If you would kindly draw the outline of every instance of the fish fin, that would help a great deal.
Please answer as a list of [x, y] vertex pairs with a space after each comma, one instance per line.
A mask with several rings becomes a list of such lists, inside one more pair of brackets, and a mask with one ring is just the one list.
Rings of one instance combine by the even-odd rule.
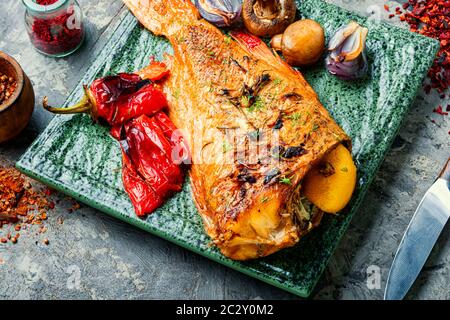
[[123, 0], [124, 3], [140, 22], [149, 30], [155, 34], [167, 36], [176, 33], [180, 26], [184, 24], [200, 18], [198, 11], [192, 2], [188, 0]]
[[275, 67], [279, 66], [281, 68], [287, 68], [294, 72], [297, 72], [289, 66], [276, 52], [272, 50], [258, 37], [248, 33], [244, 31], [232, 31], [231, 34], [232, 38], [242, 47], [247, 51], [252, 54], [255, 58], [260, 59]]
[[311, 97], [317, 97], [316, 93], [306, 81], [302, 74], [297, 70], [293, 68], [285, 61], [273, 50], [272, 50], [258, 37], [243, 31], [233, 31], [231, 34], [232, 38], [245, 50], [255, 57], [257, 59], [264, 61], [274, 69], [277, 70], [287, 76], [295, 78], [299, 85], [304, 86], [305, 92], [309, 93]]

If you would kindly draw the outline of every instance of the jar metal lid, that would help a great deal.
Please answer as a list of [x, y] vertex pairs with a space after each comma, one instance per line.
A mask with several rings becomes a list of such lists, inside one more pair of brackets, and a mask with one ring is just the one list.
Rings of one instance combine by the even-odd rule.
[[60, 8], [68, 2], [70, 0], [58, 0], [54, 3], [50, 5], [41, 5], [35, 2], [35, 0], [22, 0], [23, 4], [27, 7], [27, 9], [40, 13], [49, 13], [59, 9]]

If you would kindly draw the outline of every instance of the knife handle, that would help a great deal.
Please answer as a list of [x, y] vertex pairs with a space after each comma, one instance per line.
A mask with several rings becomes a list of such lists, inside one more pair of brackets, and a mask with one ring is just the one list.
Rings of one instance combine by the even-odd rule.
[[450, 181], [450, 157], [447, 161], [438, 178], [445, 179], [443, 180]]

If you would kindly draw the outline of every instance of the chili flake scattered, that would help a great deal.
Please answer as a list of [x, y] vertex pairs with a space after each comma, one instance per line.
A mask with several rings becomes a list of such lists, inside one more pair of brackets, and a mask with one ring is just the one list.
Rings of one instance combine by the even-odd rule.
[[433, 112], [438, 114], [441, 115], [445, 116], [448, 115], [448, 112], [443, 111], [443, 109], [441, 105], [440, 104], [437, 108], [433, 109]]
[[[27, 225], [42, 225], [47, 218], [47, 211], [51, 209], [50, 202], [46, 196], [44, 191], [36, 190], [30, 183], [31, 179], [27, 178], [14, 168], [10, 167], [0, 167], [0, 228], [10, 224], [14, 226], [0, 239], [1, 244], [10, 241], [16, 244], [20, 235], [18, 231], [27, 227]], [[12, 237], [11, 233], [14, 229], [17, 233]]]
[[450, 84], [450, 2], [446, 0], [408, 0], [402, 6], [404, 13], [400, 8], [396, 9], [396, 13], [402, 21], [406, 21], [409, 25], [411, 31], [430, 37], [434, 38], [440, 41], [440, 49], [434, 62], [428, 73], [430, 84], [425, 86], [425, 91], [428, 95], [432, 88], [441, 94], [441, 98], [445, 98], [445, 93]]

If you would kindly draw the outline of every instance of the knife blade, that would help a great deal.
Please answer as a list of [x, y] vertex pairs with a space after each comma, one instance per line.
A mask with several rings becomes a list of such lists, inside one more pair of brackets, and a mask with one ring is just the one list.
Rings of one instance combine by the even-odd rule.
[[422, 199], [413, 216], [403, 236], [395, 256], [388, 277], [384, 297], [385, 300], [402, 300], [416, 279], [427, 259], [441, 232], [450, 216], [450, 157], [436, 181], [428, 190]]

